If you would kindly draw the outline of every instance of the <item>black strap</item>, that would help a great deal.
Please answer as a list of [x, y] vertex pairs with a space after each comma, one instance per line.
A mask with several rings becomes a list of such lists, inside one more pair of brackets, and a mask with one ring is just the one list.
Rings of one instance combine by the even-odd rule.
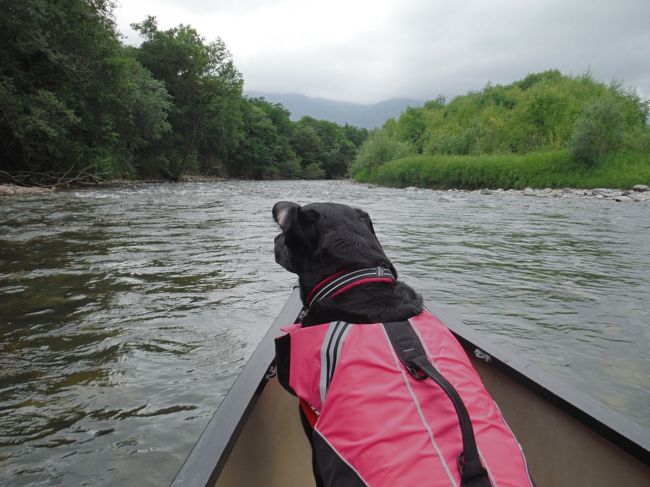
[[400, 360], [412, 376], [419, 380], [430, 378], [440, 386], [450, 399], [457, 413], [462, 435], [463, 449], [457, 458], [462, 487], [491, 487], [486, 471], [481, 464], [471, 421], [467, 410], [458, 393], [450, 382], [431, 364], [426, 355], [424, 348], [411, 324], [407, 321], [383, 324], [392, 345]]

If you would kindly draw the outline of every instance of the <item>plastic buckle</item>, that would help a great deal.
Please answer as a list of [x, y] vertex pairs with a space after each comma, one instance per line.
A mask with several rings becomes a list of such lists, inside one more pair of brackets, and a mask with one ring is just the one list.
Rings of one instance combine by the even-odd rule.
[[421, 381], [426, 379], [427, 377], [426, 373], [420, 369], [412, 366], [410, 365], [405, 365], [406, 368], [411, 375], [417, 380]]
[[457, 457], [457, 465], [461, 478], [463, 477], [465, 468], [465, 462], [463, 452], [461, 452]]

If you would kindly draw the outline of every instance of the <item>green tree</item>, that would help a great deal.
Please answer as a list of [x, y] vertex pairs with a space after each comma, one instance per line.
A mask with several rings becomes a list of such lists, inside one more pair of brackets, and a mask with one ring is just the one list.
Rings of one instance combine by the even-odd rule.
[[315, 163], [311, 163], [304, 168], [302, 172], [302, 177], [305, 179], [321, 179], [325, 178], [325, 172], [319, 165]]
[[620, 104], [611, 99], [606, 98], [597, 100], [588, 105], [584, 109], [581, 117], [576, 120], [573, 136], [570, 141], [569, 147], [576, 158], [590, 165], [595, 164], [620, 148], [624, 140], [626, 129], [623, 108]]
[[411, 143], [416, 147], [417, 151], [421, 153], [423, 144], [422, 135], [426, 127], [425, 122], [425, 116], [423, 110], [411, 107], [407, 107], [405, 111], [399, 117], [397, 125], [397, 132], [400, 139]]
[[346, 176], [349, 167], [356, 156], [359, 146], [367, 136], [367, 130], [354, 127], [347, 125], [342, 127], [335, 123], [323, 120], [317, 120], [310, 117], [304, 117], [295, 124], [291, 143], [301, 162], [304, 171], [309, 167], [313, 167], [309, 170], [310, 178], [318, 172], [312, 170], [314, 165], [320, 168], [325, 178], [340, 178]]
[[321, 160], [322, 149], [323, 143], [316, 129], [311, 123], [307, 123], [304, 118], [295, 124], [291, 140], [291, 144], [300, 160], [302, 168], [314, 164], [318, 167]]
[[349, 141], [353, 143], [355, 148], [358, 149], [367, 138], [369, 133], [368, 129], [364, 128], [360, 128], [346, 123], [342, 128], [343, 134]]
[[282, 105], [271, 103], [261, 98], [246, 98], [242, 102], [243, 121], [237, 153], [231, 159], [228, 165], [228, 175], [260, 179], [260, 178], [295, 177], [300, 173], [300, 167], [295, 154], [289, 143], [292, 130], [292, 125], [289, 118], [289, 113]]
[[157, 158], [167, 161], [162, 170], [170, 179], [177, 180], [183, 172], [188, 170], [209, 169], [214, 165], [227, 160], [234, 155], [237, 149], [237, 136], [241, 122], [240, 106], [243, 83], [241, 75], [234, 65], [231, 55], [221, 39], [208, 43], [190, 26], [183, 25], [164, 31], [159, 31], [155, 17], [150, 16], [142, 22], [132, 25], [145, 39], [141, 46], [134, 50], [134, 56], [159, 79], [163, 81], [173, 101], [169, 116], [174, 136], [165, 139], [158, 147]]
[[15, 172], [66, 174], [84, 170], [100, 175], [113, 176], [131, 172], [130, 162], [138, 152], [159, 139], [168, 128], [166, 121], [168, 101], [163, 85], [152, 78], [149, 72], [127, 58], [116, 33], [112, 15], [113, 3], [107, 0], [53, 2], [45, 0], [0, 1], [0, 59], [0, 157], [3, 169]]

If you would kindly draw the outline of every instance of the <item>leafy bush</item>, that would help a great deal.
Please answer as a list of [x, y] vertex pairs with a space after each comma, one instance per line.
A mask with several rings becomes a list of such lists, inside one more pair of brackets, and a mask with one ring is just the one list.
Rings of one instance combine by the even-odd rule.
[[594, 165], [601, 160], [621, 147], [625, 137], [626, 129], [624, 116], [621, 104], [610, 98], [596, 100], [585, 107], [581, 116], [576, 120], [573, 134], [569, 143], [570, 150], [577, 159], [590, 165]]
[[352, 177], [360, 173], [369, 174], [378, 166], [390, 160], [399, 159], [410, 155], [414, 155], [418, 152], [412, 143], [400, 140], [395, 136], [390, 136], [381, 130], [373, 131], [359, 149], [356, 160], [350, 167], [349, 171]]
[[299, 161], [295, 158], [280, 161], [278, 165], [279, 169], [279, 175], [284, 178], [296, 178], [300, 177], [301, 173], [301, 167]]
[[321, 179], [325, 177], [325, 171], [316, 163], [311, 163], [303, 169], [302, 174], [303, 179]]
[[455, 129], [442, 129], [430, 135], [429, 139], [426, 145], [426, 149], [425, 153], [432, 154], [445, 154], [466, 155], [475, 152], [477, 141], [481, 139], [482, 133], [482, 129], [476, 125], [472, 125], [464, 129], [459, 127]]
[[650, 126], [645, 125], [640, 127], [635, 127], [628, 131], [625, 135], [623, 143], [623, 148], [627, 151], [644, 153], [650, 155]]
[[[580, 145], [578, 138], [573, 139], [577, 119], [584, 118], [587, 107], [599, 100], [611, 100], [623, 118], [625, 134], [630, 134], [637, 127], [645, 127], [649, 110], [648, 103], [633, 91], [623, 89], [619, 81], [608, 85], [594, 80], [589, 73], [576, 77], [562, 75], [557, 69], [540, 73], [531, 74], [522, 80], [508, 85], [494, 85], [489, 82], [483, 90], [456, 97], [449, 102], [441, 98], [427, 103], [423, 107], [407, 109], [399, 118], [386, 121], [380, 132], [387, 136], [393, 146], [402, 141], [411, 144], [425, 155], [447, 154], [456, 155], [510, 153], [524, 154], [531, 152], [566, 149], [572, 144]], [[379, 157], [364, 150], [359, 153], [354, 169], [368, 171], [377, 166], [377, 161], [386, 161], [385, 157]], [[583, 132], [595, 134], [593, 128], [582, 127]], [[373, 143], [381, 139], [381, 134], [374, 134]], [[616, 141], [619, 135], [615, 133], [611, 136]], [[594, 139], [586, 138], [586, 146]], [[615, 122], [621, 121], [617, 114]]]

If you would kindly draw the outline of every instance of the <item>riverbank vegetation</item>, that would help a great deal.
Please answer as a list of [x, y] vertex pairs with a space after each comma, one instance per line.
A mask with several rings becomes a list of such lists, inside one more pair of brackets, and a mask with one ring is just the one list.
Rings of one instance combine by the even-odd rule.
[[430, 101], [422, 108], [409, 108], [397, 119], [388, 120], [381, 129], [372, 132], [361, 147], [349, 173], [357, 180], [396, 186], [411, 186], [472, 189], [481, 188], [566, 187], [630, 187], [637, 183], [650, 183], [650, 129], [648, 125], [649, 105], [633, 91], [624, 89], [618, 81], [607, 85], [593, 80], [589, 74], [574, 77], [552, 70], [529, 75], [524, 79], [505, 86], [488, 84], [482, 91], [457, 97], [448, 103], [443, 97]]
[[57, 187], [107, 179], [157, 179], [178, 180], [188, 175], [261, 179], [284, 178], [341, 178], [350, 175], [357, 180], [391, 185], [455, 188], [547, 186], [620, 187], [650, 182], [650, 152], [649, 103], [617, 81], [607, 85], [596, 81], [588, 74], [568, 77], [555, 70], [532, 74], [507, 86], [488, 84], [483, 90], [448, 100], [441, 96], [418, 108], [410, 108], [369, 134], [367, 130], [306, 117], [295, 123], [282, 105], [243, 95], [244, 80], [222, 39], [207, 41], [187, 24], [161, 31], [153, 16], [133, 25], [144, 41], [138, 46], [124, 45], [114, 23], [112, 0], [20, 1], [0, 0], [0, 159], [0, 182]]
[[289, 112], [280, 105], [242, 95], [244, 81], [223, 41], [206, 42], [193, 27], [183, 25], [162, 31], [152, 16], [133, 26], [144, 39], [139, 47], [122, 44], [115, 26], [112, 0], [69, 0], [61, 3], [44, 0], [0, 1], [0, 59], [0, 181], [24, 184], [60, 185], [119, 178], [159, 178], [177, 180], [187, 174], [252, 178], [343, 178], [367, 134], [367, 130], [306, 118], [296, 123], [289, 120]]
[[359, 180], [388, 186], [401, 187], [409, 186], [447, 189], [451, 188], [474, 189], [488, 188], [521, 189], [528, 187], [536, 188], [632, 188], [634, 185], [650, 181], [650, 162], [637, 154], [622, 153], [609, 156], [600, 163], [590, 167], [576, 160], [568, 150], [540, 151], [523, 154], [452, 155], [413, 156], [388, 162], [379, 166]]

